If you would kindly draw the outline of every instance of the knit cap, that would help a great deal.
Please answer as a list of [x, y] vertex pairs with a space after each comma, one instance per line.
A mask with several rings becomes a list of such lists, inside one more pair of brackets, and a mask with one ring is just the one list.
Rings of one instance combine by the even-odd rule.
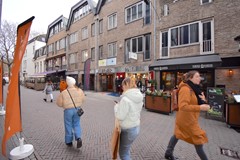
[[76, 83], [76, 81], [73, 77], [67, 76], [66, 81], [67, 85], [70, 87], [75, 85]]

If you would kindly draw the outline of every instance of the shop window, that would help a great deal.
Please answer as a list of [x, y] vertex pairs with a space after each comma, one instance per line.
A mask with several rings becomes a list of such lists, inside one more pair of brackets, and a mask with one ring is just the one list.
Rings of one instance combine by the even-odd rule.
[[162, 77], [161, 81], [162, 81], [161, 89], [166, 90], [171, 90], [176, 86], [175, 81], [176, 83], [175, 74], [174, 72], [162, 72]]

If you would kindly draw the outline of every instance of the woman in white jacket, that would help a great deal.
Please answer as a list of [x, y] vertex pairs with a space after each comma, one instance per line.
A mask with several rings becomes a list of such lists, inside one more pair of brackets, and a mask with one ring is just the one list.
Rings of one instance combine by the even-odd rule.
[[121, 129], [120, 140], [119, 154], [121, 159], [124, 160], [130, 160], [130, 149], [131, 145], [135, 139], [136, 139], [139, 134], [140, 128], [140, 114], [142, 109], [143, 103], [143, 96], [139, 89], [137, 88], [134, 80], [130, 78], [125, 78], [122, 82], [123, 94], [122, 94], [120, 102], [116, 104], [114, 108], [115, 112], [115, 116], [118, 121], [119, 121]]

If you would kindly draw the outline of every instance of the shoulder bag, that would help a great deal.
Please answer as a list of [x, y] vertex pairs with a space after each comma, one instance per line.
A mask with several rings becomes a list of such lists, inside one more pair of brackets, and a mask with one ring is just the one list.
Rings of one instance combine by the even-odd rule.
[[70, 96], [75, 108], [77, 111], [78, 116], [82, 116], [84, 112], [82, 108], [80, 106], [79, 110], [77, 107], [76, 109], [76, 106], [70, 93], [68, 89], [67, 90]]

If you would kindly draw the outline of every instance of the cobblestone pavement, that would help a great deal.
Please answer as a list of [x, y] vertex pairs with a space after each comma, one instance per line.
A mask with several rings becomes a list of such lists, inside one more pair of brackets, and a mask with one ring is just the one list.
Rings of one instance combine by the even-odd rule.
[[[97, 92], [86, 92], [87, 97], [84, 106], [84, 110], [85, 112], [81, 119], [83, 145], [81, 149], [76, 149], [76, 141], [73, 148], [68, 148], [64, 143], [63, 109], [56, 106], [55, 99], [53, 103], [43, 101], [44, 94], [40, 91], [36, 91], [22, 87], [21, 88], [22, 120], [23, 130], [22, 135], [25, 139], [25, 144], [32, 144], [35, 150], [34, 154], [24, 159], [37, 160], [107, 160], [111, 159], [109, 145], [111, 135], [114, 124], [114, 118], [113, 111], [114, 99], [118, 100], [118, 97], [109, 96], [107, 93]], [[151, 112], [143, 109], [141, 117], [141, 127], [140, 134], [132, 146], [131, 151], [132, 160], [160, 160], [164, 159], [164, 153], [169, 140], [173, 133], [175, 117], [175, 114], [167, 115]], [[207, 119], [201, 116], [199, 121], [202, 128], [208, 133], [209, 143], [203, 145], [209, 160], [235, 160], [224, 155], [221, 155], [220, 148], [221, 147], [237, 151], [240, 157], [240, 134], [234, 130], [227, 127], [226, 123]], [[197, 155], [193, 146], [180, 140], [175, 149], [175, 155], [181, 159], [179, 160], [199, 160]], [[19, 132], [8, 141], [8, 153], [14, 148], [19, 145], [18, 142]], [[0, 116], [0, 137], [2, 141], [4, 120], [4, 116]], [[56, 90], [54, 93], [54, 99], [60, 93]], [[0, 160], [7, 160], [1, 154], [0, 156]], [[4, 94], [6, 94], [6, 85]]]

